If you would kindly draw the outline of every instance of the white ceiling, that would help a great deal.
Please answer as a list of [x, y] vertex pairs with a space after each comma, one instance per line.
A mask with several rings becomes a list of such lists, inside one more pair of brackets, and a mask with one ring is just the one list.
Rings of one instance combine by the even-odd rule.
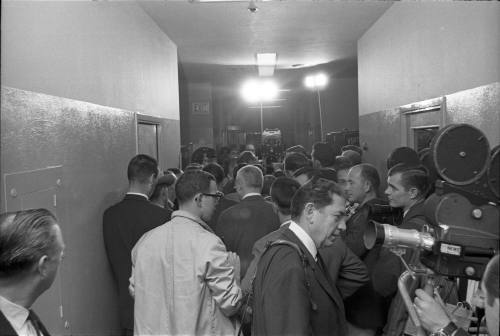
[[328, 1], [324, 0], [304, 1], [259, 1], [255, 2], [259, 10], [255, 13], [250, 13], [247, 9], [249, 2], [245, 1], [210, 2], [185, 1], [139, 1], [141, 6], [178, 47], [179, 62], [186, 73], [201, 72], [205, 69], [247, 68], [255, 65], [255, 54], [261, 52], [278, 52], [278, 69], [287, 69], [295, 67], [307, 67], [330, 62], [342, 64], [346, 60], [355, 60], [357, 53], [357, 41], [391, 5], [391, 1]]

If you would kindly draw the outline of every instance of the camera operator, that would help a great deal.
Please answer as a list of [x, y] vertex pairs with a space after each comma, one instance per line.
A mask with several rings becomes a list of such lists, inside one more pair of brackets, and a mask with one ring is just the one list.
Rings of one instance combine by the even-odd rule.
[[[419, 318], [424, 328], [430, 332], [432, 336], [464, 336], [469, 334], [462, 329], [457, 327], [450, 318], [442, 305], [423, 290], [417, 288], [414, 302], [415, 308]], [[488, 264], [485, 271], [481, 285], [481, 287], [485, 297], [484, 304], [487, 328], [490, 335], [495, 336], [499, 336], [499, 255], [496, 255]]]
[[[401, 163], [394, 166], [389, 170], [387, 182], [388, 186], [385, 192], [392, 207], [402, 208], [403, 212], [403, 218], [399, 228], [404, 229], [413, 229], [420, 231], [427, 224], [424, 213], [424, 202], [429, 188], [428, 175], [426, 169], [422, 167], [409, 166]], [[384, 329], [384, 335], [389, 336], [398, 336], [403, 335], [408, 317], [408, 313], [405, 304], [399, 292], [392, 301], [389, 311], [386, 325]], [[396, 254], [400, 254], [404, 261], [410, 265], [420, 265], [419, 259], [420, 255], [419, 250], [408, 248], [398, 248], [393, 250]], [[446, 299], [451, 302], [456, 303], [456, 290], [454, 282], [444, 279], [441, 284], [443, 285], [443, 292], [447, 293]], [[420, 281], [412, 281], [409, 288], [410, 295], [413, 295], [415, 290], [421, 286]], [[401, 263], [400, 275], [405, 269]]]

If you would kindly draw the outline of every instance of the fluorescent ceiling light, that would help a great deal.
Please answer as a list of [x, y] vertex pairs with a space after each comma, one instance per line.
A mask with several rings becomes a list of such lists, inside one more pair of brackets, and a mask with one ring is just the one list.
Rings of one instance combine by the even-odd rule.
[[277, 54], [275, 53], [258, 53], [257, 55], [256, 53], [257, 59], [257, 65], [260, 66], [276, 66], [276, 58]]

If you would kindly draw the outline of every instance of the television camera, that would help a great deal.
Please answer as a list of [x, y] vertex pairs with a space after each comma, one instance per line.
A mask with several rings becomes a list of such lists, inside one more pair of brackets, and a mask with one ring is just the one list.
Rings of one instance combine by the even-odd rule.
[[417, 328], [417, 335], [425, 335], [417, 316], [408, 289], [408, 282], [420, 275], [427, 278], [426, 291], [431, 295], [434, 276], [480, 280], [488, 262], [499, 250], [500, 191], [499, 145], [490, 152], [487, 137], [478, 129], [468, 124], [452, 124], [440, 130], [431, 143], [429, 164], [427, 168], [436, 173], [435, 192], [426, 199], [424, 206], [427, 223], [422, 231], [402, 229], [392, 225], [371, 221], [364, 236], [365, 245], [369, 250], [378, 244], [393, 248], [412, 248], [418, 250], [421, 265], [404, 266], [408, 269], [399, 277], [398, 288], [412, 321]]

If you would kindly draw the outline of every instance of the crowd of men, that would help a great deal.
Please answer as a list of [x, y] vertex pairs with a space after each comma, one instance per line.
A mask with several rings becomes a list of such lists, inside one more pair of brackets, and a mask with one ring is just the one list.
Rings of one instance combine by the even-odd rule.
[[[103, 215], [103, 232], [106, 251], [118, 292], [122, 335], [332, 335], [347, 336], [404, 335], [408, 314], [396, 284], [405, 268], [396, 251], [407, 264], [418, 263], [418, 253], [411, 249], [392, 251], [380, 245], [368, 250], [362, 241], [370, 219], [389, 221], [401, 228], [421, 230], [426, 223], [422, 205], [431, 188], [427, 170], [416, 162], [394, 157], [387, 160], [387, 189], [380, 194], [381, 177], [375, 166], [363, 162], [361, 149], [350, 145], [337, 154], [328, 143], [314, 143], [310, 156], [302, 146], [289, 147], [280, 170], [263, 167], [250, 146], [234, 160], [217, 163], [214, 155], [198, 155], [183, 172], [176, 168], [160, 173], [156, 159], [140, 154], [131, 159], [127, 171], [129, 187], [123, 200], [107, 209]], [[62, 258], [64, 244], [57, 220], [48, 210], [39, 209], [2, 214], [0, 220], [0, 335], [50, 335], [30, 308], [39, 295], [51, 286]], [[457, 328], [440, 303], [414, 285], [415, 307], [423, 326], [434, 335], [466, 335], [465, 331]], [[497, 255], [489, 263], [482, 282], [488, 328], [491, 335], [498, 335], [499, 284]], [[448, 290], [444, 301], [454, 303], [455, 299]], [[390, 209], [382, 213], [376, 209]]]

